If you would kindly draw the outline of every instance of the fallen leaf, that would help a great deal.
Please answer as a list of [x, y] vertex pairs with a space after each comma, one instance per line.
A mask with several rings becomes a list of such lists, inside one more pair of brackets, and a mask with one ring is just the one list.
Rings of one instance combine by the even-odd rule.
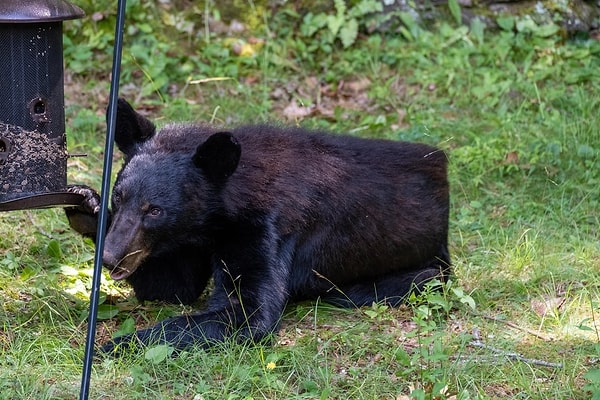
[[362, 78], [352, 81], [341, 81], [338, 86], [338, 93], [343, 96], [349, 96], [347, 97], [355, 96], [360, 93], [365, 92], [371, 84], [370, 80], [366, 78]]
[[519, 157], [517, 152], [516, 151], [512, 151], [512, 152], [507, 153], [505, 157], [505, 164], [518, 164], [519, 160]]
[[313, 107], [307, 107], [298, 105], [296, 101], [292, 100], [289, 105], [284, 108], [282, 112], [285, 117], [292, 120], [299, 119], [303, 118], [310, 115], [313, 111]]
[[530, 305], [531, 309], [539, 316], [545, 316], [551, 313], [559, 311], [562, 307], [566, 299], [562, 296], [558, 296], [554, 297], [550, 296], [542, 296], [542, 299], [535, 299], [531, 300]]

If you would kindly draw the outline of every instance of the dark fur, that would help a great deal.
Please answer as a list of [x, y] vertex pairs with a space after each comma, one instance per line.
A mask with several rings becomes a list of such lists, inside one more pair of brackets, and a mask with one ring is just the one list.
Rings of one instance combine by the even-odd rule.
[[[126, 157], [114, 187], [110, 228], [106, 238], [104, 261], [109, 270], [122, 268], [138, 299], [190, 303], [198, 298], [212, 275], [215, 284], [206, 309], [200, 313], [168, 319], [148, 329], [114, 339], [103, 348], [107, 352], [117, 351], [116, 345], [138, 340], [145, 344], [167, 342], [179, 349], [195, 344], [206, 345], [235, 333], [257, 341], [275, 329], [287, 302], [318, 298], [342, 306], [361, 306], [383, 301], [396, 306], [413, 289], [436, 277], [445, 279], [451, 267], [447, 245], [449, 200], [445, 153], [424, 144], [365, 139], [270, 126], [244, 126], [225, 133], [203, 125], [171, 124], [156, 132], [153, 125], [123, 101], [119, 102], [117, 144]], [[72, 188], [88, 195], [87, 205], [68, 212], [70, 223], [81, 233], [90, 235], [98, 195], [87, 187]]]

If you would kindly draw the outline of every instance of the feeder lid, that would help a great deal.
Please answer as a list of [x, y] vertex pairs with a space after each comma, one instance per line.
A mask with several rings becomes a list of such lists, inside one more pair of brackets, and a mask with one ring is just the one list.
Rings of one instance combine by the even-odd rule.
[[85, 12], [80, 8], [63, 0], [0, 0], [0, 23], [22, 23], [45, 22], [61, 21], [80, 18], [84, 16]]

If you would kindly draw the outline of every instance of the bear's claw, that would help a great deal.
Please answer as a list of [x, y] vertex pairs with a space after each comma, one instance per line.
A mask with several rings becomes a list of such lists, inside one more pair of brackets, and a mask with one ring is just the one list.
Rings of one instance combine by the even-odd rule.
[[67, 192], [79, 194], [84, 196], [84, 200], [81, 205], [76, 207], [81, 211], [91, 214], [97, 214], [100, 209], [100, 197], [96, 191], [90, 187], [85, 185], [69, 185], [67, 188]]

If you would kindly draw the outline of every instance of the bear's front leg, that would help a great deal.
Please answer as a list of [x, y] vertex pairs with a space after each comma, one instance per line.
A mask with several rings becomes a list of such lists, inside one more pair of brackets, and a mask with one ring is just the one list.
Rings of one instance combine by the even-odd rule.
[[[256, 343], [276, 330], [285, 302], [276, 300], [270, 296], [274, 303], [260, 302], [260, 307], [243, 307], [245, 301], [258, 304], [257, 299], [250, 299], [243, 294], [241, 300], [232, 299], [230, 305], [221, 309], [209, 311], [202, 313], [169, 318], [149, 328], [138, 331], [132, 334], [121, 336], [111, 340], [102, 346], [102, 352], [116, 356], [120, 356], [136, 350], [141, 346], [164, 344], [174, 347], [177, 352], [188, 349], [193, 346], [207, 348], [230, 337], [234, 337], [240, 340], [249, 340]], [[247, 294], [251, 296], [255, 291], [250, 289]], [[275, 307], [275, 302], [282, 305]], [[238, 294], [231, 293], [232, 297]]]
[[236, 245], [218, 252], [213, 257], [214, 290], [209, 300], [207, 310], [201, 313], [170, 318], [151, 327], [132, 334], [115, 338], [102, 347], [103, 352], [115, 355], [120, 355], [127, 352], [129, 348], [136, 348], [140, 345], [167, 344], [180, 351], [193, 346], [208, 347], [217, 342], [221, 342], [230, 337], [258, 342], [276, 330], [288, 298], [287, 283], [289, 276], [289, 256], [277, 254], [276, 246], [267, 245], [265, 241], [254, 242], [245, 237], [244, 245], [236, 241]]
[[178, 352], [195, 345], [206, 348], [215, 343], [223, 341], [226, 337], [230, 336], [231, 327], [226, 323], [222, 317], [214, 313], [206, 313], [174, 317], [164, 320], [150, 328], [140, 330], [134, 333], [117, 337], [104, 344], [101, 348], [101, 352], [115, 356], [121, 356], [138, 351], [142, 347], [153, 345], [167, 344], [174, 347]]
[[72, 228], [83, 236], [90, 238], [95, 242], [98, 222], [98, 212], [99, 214], [101, 200], [99, 194], [91, 187], [84, 185], [68, 185], [67, 192], [76, 193], [84, 196], [83, 202], [78, 206], [65, 208], [65, 213]]

